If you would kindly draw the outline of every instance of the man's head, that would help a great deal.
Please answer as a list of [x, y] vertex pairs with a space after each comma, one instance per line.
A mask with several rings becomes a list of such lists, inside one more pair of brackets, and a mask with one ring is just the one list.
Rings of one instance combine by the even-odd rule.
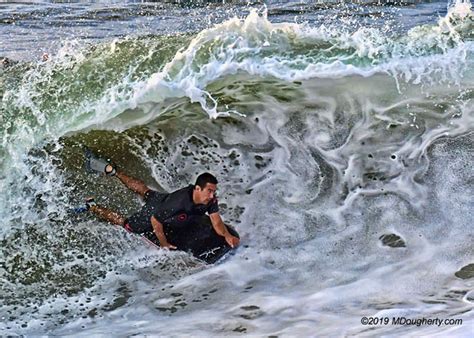
[[215, 196], [218, 181], [217, 181], [216, 177], [209, 173], [204, 173], [199, 175], [194, 186], [193, 199], [195, 203], [200, 204], [206, 204], [210, 202]]

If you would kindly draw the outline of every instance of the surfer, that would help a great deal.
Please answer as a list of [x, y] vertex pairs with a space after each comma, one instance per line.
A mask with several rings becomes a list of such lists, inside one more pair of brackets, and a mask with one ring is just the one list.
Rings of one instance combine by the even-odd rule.
[[117, 170], [114, 166], [101, 159], [94, 156], [91, 152], [86, 151], [86, 165], [88, 170], [116, 177], [127, 187], [142, 197], [145, 203], [140, 211], [127, 218], [112, 210], [98, 205], [91, 199], [86, 200], [86, 209], [113, 224], [120, 225], [132, 232], [141, 234], [153, 231], [159, 241], [160, 247], [170, 249], [178, 249], [175, 245], [168, 240], [166, 233], [173, 237], [177, 235], [186, 236], [186, 228], [193, 224], [193, 220], [208, 214], [215, 232], [224, 238], [227, 244], [233, 248], [239, 245], [239, 238], [231, 234], [220, 216], [216, 193], [218, 180], [211, 173], [204, 173], [199, 176], [194, 184], [170, 193], [161, 193], [151, 189], [141, 181]]

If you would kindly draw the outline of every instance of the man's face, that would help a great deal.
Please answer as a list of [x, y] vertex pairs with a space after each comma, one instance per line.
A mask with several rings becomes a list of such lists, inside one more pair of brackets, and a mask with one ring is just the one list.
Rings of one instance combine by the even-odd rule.
[[202, 190], [200, 186], [196, 186], [197, 195], [200, 203], [203, 204], [208, 204], [215, 196], [217, 188], [217, 184], [207, 183], [205, 187]]

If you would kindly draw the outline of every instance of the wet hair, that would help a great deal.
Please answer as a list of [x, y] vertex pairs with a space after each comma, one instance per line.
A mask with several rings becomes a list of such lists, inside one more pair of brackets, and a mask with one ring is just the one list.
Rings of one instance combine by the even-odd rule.
[[216, 184], [218, 183], [216, 177], [211, 174], [206, 172], [199, 175], [196, 180], [195, 187], [198, 186], [202, 188], [200, 189], [204, 189], [205, 188], [207, 183]]

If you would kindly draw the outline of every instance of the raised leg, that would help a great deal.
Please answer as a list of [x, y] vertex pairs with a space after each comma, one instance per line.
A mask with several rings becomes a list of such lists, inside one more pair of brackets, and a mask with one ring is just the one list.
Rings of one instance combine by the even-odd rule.
[[142, 181], [135, 178], [131, 177], [120, 171], [117, 171], [115, 175], [115, 176], [119, 178], [122, 183], [134, 192], [138, 194], [143, 198], [145, 194], [150, 188], [143, 183]]

